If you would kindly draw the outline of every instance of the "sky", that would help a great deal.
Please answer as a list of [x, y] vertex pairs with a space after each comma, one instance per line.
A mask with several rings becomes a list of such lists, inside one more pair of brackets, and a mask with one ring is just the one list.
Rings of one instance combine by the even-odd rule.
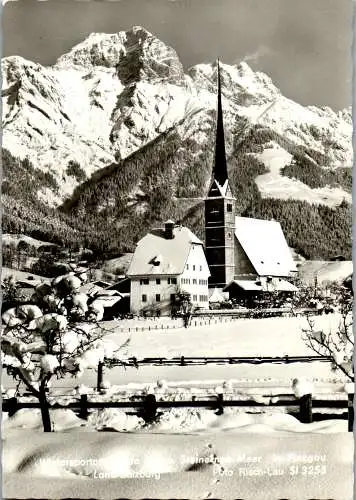
[[7, 0], [3, 12], [3, 56], [18, 55], [45, 65], [53, 65], [58, 57], [83, 40], [92, 32], [112, 33], [128, 29], [135, 25], [143, 26], [176, 50], [185, 69], [195, 64], [214, 61], [219, 56], [223, 63], [234, 64], [244, 60], [255, 70], [266, 72], [284, 95], [304, 105], [326, 105], [338, 110], [351, 105], [352, 45], [352, 0], [40, 0]]

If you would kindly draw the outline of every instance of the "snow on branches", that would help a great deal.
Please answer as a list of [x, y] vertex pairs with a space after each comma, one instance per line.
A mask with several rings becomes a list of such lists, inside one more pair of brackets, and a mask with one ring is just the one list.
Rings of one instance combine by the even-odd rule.
[[342, 372], [349, 380], [354, 381], [353, 353], [354, 349], [354, 339], [352, 327], [353, 323], [352, 306], [353, 308], [353, 298], [351, 290], [342, 286], [338, 286], [334, 291], [338, 298], [338, 316], [339, 320], [335, 326], [330, 326], [328, 332], [324, 329], [318, 328], [316, 321], [307, 317], [308, 328], [303, 329], [304, 339], [307, 345], [317, 354], [331, 356], [334, 369]]
[[41, 284], [36, 289], [29, 304], [20, 305], [10, 308], [2, 314], [3, 330], [1, 345], [2, 362], [8, 373], [26, 385], [27, 389], [37, 397], [46, 390], [50, 379], [54, 376], [60, 378], [68, 374], [79, 376], [88, 368], [95, 369], [108, 358], [124, 363], [126, 359], [122, 351], [127, 342], [121, 347], [103, 337], [109, 330], [104, 331], [98, 322], [102, 319], [103, 306], [97, 298], [79, 292], [86, 279], [86, 274], [73, 272], [56, 278], [49, 284]]

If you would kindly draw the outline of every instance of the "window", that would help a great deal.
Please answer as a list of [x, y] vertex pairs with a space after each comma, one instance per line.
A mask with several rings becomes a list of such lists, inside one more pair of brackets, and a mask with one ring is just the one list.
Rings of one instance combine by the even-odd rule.
[[177, 283], [177, 278], [168, 278], [168, 284], [172, 284], [176, 285]]
[[197, 279], [193, 279], [193, 286], [195, 284], [196, 286], [197, 282]]
[[156, 302], [160, 302], [161, 300], [161, 295], [160, 294], [156, 294]]
[[193, 271], [195, 271], [196, 266], [194, 264], [193, 267]]
[[147, 296], [148, 295], [144, 294], [142, 296], [142, 302], [147, 302]]
[[189, 264], [186, 264], [186, 269], [189, 270]]
[[140, 279], [140, 285], [148, 285], [149, 283], [149, 279], [147, 278], [143, 278], [145, 279]]
[[175, 294], [170, 294], [170, 300], [171, 302], [175, 302]]
[[199, 270], [202, 271], [202, 266], [200, 264]]
[[227, 212], [232, 212], [232, 204], [231, 203], [227, 203]]
[[197, 300], [197, 295], [193, 295], [193, 296], [192, 300], [196, 302]]
[[160, 278], [156, 278], [156, 284], [159, 285], [161, 284], [161, 279]]

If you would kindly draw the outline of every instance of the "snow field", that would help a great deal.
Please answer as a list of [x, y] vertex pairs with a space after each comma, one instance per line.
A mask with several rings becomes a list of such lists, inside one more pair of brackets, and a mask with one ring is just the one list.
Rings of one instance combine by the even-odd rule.
[[154, 433], [141, 433], [75, 432], [75, 440], [72, 432], [45, 435], [41, 432], [12, 429], [5, 439], [4, 448], [5, 496], [11, 498], [38, 498], [45, 493], [47, 498], [119, 498], [123, 495], [127, 498], [140, 498], [149, 496], [153, 498], [171, 498], [175, 496], [187, 498], [236, 498], [236, 491], [243, 498], [258, 498], [262, 490], [264, 499], [287, 498], [351, 498], [353, 446], [351, 433], [339, 433], [334, 422], [311, 424], [298, 424], [286, 416], [268, 416], [258, 420], [246, 415], [232, 421], [227, 415], [217, 430], [211, 424], [207, 431], [196, 434], [171, 435]]

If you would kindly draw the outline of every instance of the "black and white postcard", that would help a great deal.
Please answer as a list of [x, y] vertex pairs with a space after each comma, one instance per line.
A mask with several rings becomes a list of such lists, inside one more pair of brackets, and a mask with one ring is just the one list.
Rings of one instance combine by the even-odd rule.
[[197, 499], [296, 500], [319, 499], [351, 500], [353, 496], [354, 405], [352, 247], [352, 0], [2, 0], [2, 328], [1, 345], [2, 377], [3, 495], [9, 499]]

